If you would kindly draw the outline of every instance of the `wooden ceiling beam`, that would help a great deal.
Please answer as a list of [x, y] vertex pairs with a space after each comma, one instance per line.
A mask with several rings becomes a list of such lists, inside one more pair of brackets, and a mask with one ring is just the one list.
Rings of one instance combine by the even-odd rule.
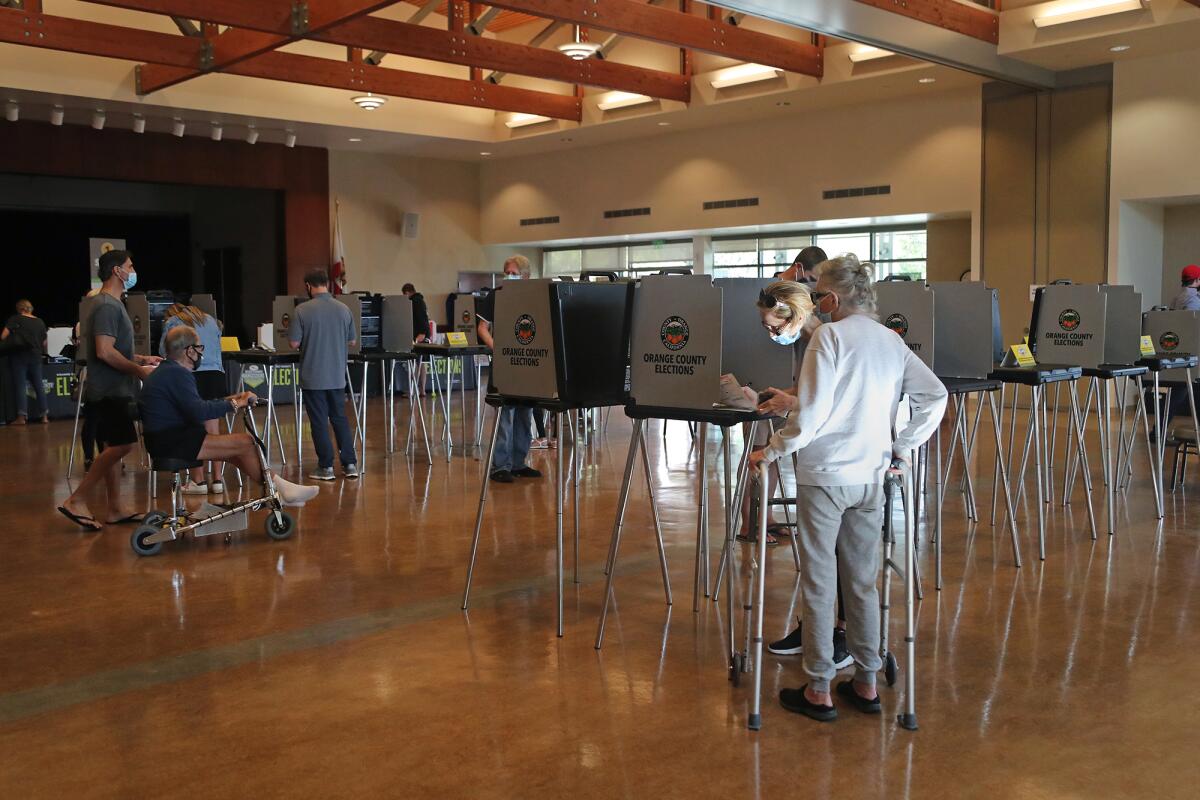
[[[891, 0], [856, 0], [867, 5], [911, 18], [994, 44], [999, 44], [999, 14], [979, 6], [952, 0], [906, 0], [902, 4]], [[1188, 0], [1199, 4], [1200, 0]]]
[[[392, 96], [544, 116], [575, 121], [582, 120], [582, 103], [573, 96], [527, 90], [346, 62], [270, 51], [253, 59], [229, 66], [227, 73], [353, 91], [371, 91]], [[188, 69], [196, 62], [197, 38], [0, 7], [0, 42], [147, 63], [138, 68]]]
[[[352, 19], [306, 32], [304, 38], [350, 47], [503, 72], [623, 91], [684, 102], [690, 101], [690, 80], [675, 73], [648, 69], [596, 59], [576, 61], [556, 51], [542, 48], [375, 17], [362, 16]], [[282, 10], [291, 8], [291, 0], [255, 0], [247, 3], [224, 0], [90, 0], [104, 4], [191, 17], [206, 9], [204, 18], [233, 27], [212, 41], [211, 70], [222, 70], [224, 65], [241, 61], [235, 55], [256, 49], [259, 53], [267, 51], [273, 37], [284, 38], [292, 23]], [[141, 93], [150, 93], [192, 77], [180, 70], [165, 70], [152, 67], [142, 71]], [[324, 8], [335, 0], [308, 0], [310, 18], [328, 20], [334, 15]], [[351, 0], [336, 0], [343, 10]], [[227, 45], [220, 44], [225, 37], [231, 37]]]
[[823, 74], [823, 53], [808, 43], [757, 32], [722, 22], [629, 0], [489, 0], [493, 6], [627, 35], [678, 47], [688, 47], [695, 50], [818, 77]]

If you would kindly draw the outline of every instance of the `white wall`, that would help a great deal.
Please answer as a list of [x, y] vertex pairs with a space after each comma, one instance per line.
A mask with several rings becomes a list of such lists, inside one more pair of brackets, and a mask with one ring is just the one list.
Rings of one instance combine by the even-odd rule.
[[[330, 203], [339, 204], [342, 234], [346, 250], [350, 288], [397, 295], [404, 283], [410, 282], [425, 295], [432, 316], [443, 324], [445, 295], [455, 290], [459, 270], [500, 269], [500, 264], [491, 264], [479, 240], [478, 169], [476, 164], [397, 156], [330, 151]], [[404, 238], [401, 227], [405, 212], [420, 214], [417, 238]]]
[[[977, 214], [980, 199], [981, 99], [977, 89], [823, 111], [809, 115], [800, 110], [782, 117], [599, 146], [489, 162], [481, 166], [481, 237], [487, 243], [532, 241], [531, 230], [539, 240], [694, 230], [721, 227], [919, 213]], [[822, 189], [891, 184], [891, 195], [823, 201]], [[758, 206], [703, 212], [701, 201], [759, 196]], [[651, 216], [603, 219], [605, 209], [651, 206]], [[560, 215], [561, 223], [522, 229], [520, 218]]]
[[1118, 62], [1114, 69], [1109, 267], [1109, 281], [1139, 285], [1148, 304], [1171, 298], [1177, 289], [1177, 275], [1164, 280], [1163, 223], [1163, 204], [1173, 198], [1193, 198], [1200, 195], [1200, 78], [1200, 49]]

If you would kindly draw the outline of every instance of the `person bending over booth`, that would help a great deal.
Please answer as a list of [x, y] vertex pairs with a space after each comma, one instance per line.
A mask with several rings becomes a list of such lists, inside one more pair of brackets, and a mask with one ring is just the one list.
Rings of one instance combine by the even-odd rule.
[[[840, 575], [845, 595], [849, 650], [856, 666], [855, 678], [838, 684], [837, 693], [861, 712], [877, 713], [881, 710], [874, 679], [882, 664], [879, 652], [880, 613], [877, 586], [880, 565], [884, 474], [893, 458], [904, 460], [935, 431], [945, 409], [947, 394], [941, 382], [905, 345], [902, 339], [876, 321], [872, 269], [850, 254], [821, 264], [812, 297], [816, 310], [829, 314], [832, 321], [817, 328], [808, 347], [787, 424], [762, 451], [750, 454], [751, 467], [797, 453], [797, 528], [802, 570], [803, 666], [809, 682], [800, 688], [780, 691], [783, 708], [825, 722], [838, 717], [829, 690], [834, 675], [832, 643], [825, 634], [833, 625], [837, 581]], [[912, 405], [911, 417], [893, 440], [891, 431], [902, 394]]]
[[[253, 392], [246, 392], [220, 399], [202, 399], [193, 373], [202, 362], [206, 348], [193, 328], [179, 324], [168, 331], [164, 339], [165, 360], [144, 380], [139, 399], [145, 444], [152, 459], [167, 458], [186, 461], [215, 461], [232, 463], [253, 482], [262, 483], [264, 479], [255, 441], [249, 433], [212, 434], [205, 429], [205, 422], [220, 419], [230, 412], [245, 407], [257, 397]], [[320, 491], [314, 486], [302, 486], [272, 475], [283, 505], [302, 506]]]

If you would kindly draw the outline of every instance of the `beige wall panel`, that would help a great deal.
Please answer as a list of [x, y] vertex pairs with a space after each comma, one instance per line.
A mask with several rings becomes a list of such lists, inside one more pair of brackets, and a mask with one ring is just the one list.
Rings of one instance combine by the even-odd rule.
[[984, 152], [982, 222], [982, 279], [999, 291], [1004, 335], [1007, 342], [1017, 342], [1030, 317], [1029, 285], [1034, 281], [1035, 216], [1036, 122], [1036, 96], [1031, 93], [987, 101], [985, 105], [983, 139]]
[[932, 282], [937, 281], [958, 281], [963, 271], [971, 269], [972, 241], [972, 219], [933, 220], [927, 224], [927, 279]]
[[1069, 279], [1083, 284], [1105, 281], [1107, 264], [1108, 179], [1110, 87], [1106, 84], [1059, 91], [1053, 94], [1049, 121], [1050, 139], [1048, 214], [1048, 275], [1050, 279]]

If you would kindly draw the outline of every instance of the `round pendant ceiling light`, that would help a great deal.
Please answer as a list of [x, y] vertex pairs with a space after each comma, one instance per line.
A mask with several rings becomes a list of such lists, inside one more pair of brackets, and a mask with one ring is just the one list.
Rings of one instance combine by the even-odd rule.
[[575, 60], [584, 60], [596, 54], [600, 50], [600, 45], [596, 43], [582, 41], [580, 28], [577, 24], [573, 30], [573, 41], [559, 45], [557, 48], [560, 52]]
[[378, 96], [369, 92], [365, 95], [353, 97], [352, 101], [362, 109], [368, 111], [373, 111], [383, 106], [387, 101], [387, 97]]

